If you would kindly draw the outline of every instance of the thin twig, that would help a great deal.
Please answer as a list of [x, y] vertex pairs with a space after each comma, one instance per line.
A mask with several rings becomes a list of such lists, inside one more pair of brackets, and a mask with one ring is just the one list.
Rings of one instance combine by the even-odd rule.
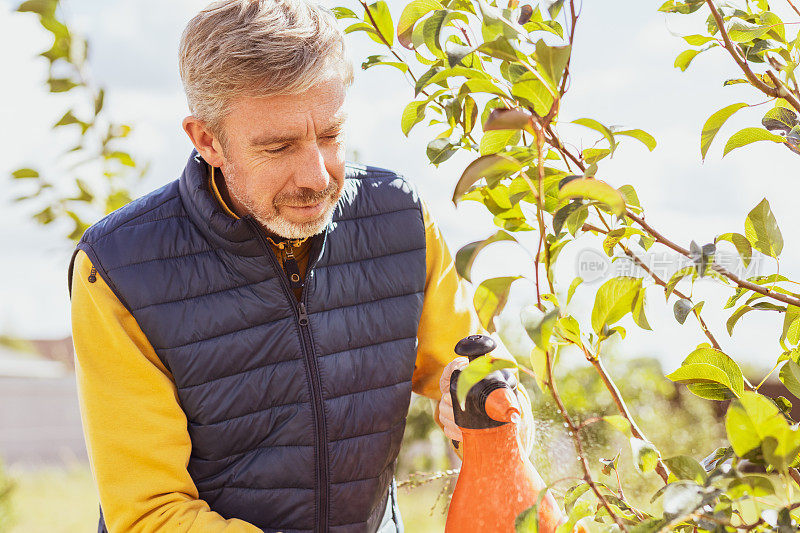
[[[740, 278], [720, 265], [713, 263], [710, 268], [734, 282], [738, 286], [788, 304], [800, 307], [800, 299], [774, 291], [754, 283]], [[636, 222], [658, 242], [691, 259], [691, 253], [686, 249], [678, 245], [667, 238], [653, 228], [643, 219], [629, 211], [625, 214]]]

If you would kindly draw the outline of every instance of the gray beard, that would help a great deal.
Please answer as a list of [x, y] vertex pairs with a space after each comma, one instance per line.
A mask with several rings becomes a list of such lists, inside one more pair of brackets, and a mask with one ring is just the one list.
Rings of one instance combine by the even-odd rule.
[[247, 211], [263, 228], [281, 237], [292, 239], [305, 238], [322, 233], [330, 222], [337, 203], [343, 191], [343, 186], [333, 200], [328, 195], [328, 205], [323, 213], [316, 219], [306, 222], [298, 223], [288, 220], [283, 216], [275, 205], [272, 206], [274, 214], [270, 217], [260, 212], [253, 202], [233, 186], [235, 174], [235, 169], [233, 165], [226, 165], [224, 175], [229, 176], [231, 180], [226, 180], [226, 187], [231, 197], [244, 206]]

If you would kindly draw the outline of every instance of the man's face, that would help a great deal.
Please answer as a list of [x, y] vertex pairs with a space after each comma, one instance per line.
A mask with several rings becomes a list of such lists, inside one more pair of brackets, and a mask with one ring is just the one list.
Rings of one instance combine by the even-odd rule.
[[224, 154], [225, 161], [221, 166], [228, 192], [235, 211], [251, 215], [269, 231], [287, 238], [301, 238], [321, 233], [330, 220], [335, 206], [343, 190], [345, 162], [344, 130], [346, 89], [340, 75], [332, 71], [310, 89], [300, 94], [263, 97], [238, 97], [232, 102], [222, 126], [225, 130], [227, 144]]

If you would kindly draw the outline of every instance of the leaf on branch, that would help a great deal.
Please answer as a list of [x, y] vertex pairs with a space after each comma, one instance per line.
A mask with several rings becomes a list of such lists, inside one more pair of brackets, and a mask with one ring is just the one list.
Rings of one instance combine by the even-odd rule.
[[776, 258], [780, 255], [783, 247], [783, 239], [775, 217], [770, 208], [769, 203], [765, 197], [757, 206], [750, 211], [745, 221], [745, 235], [753, 248], [766, 255]]
[[457, 380], [457, 399], [462, 409], [464, 408], [467, 395], [472, 387], [493, 371], [505, 368], [518, 368], [516, 362], [509, 359], [495, 357], [489, 354], [475, 358], [459, 374]]
[[723, 108], [711, 115], [702, 128], [701, 137], [701, 156], [704, 161], [708, 150], [716, 135], [727, 120], [735, 113], [739, 110], [749, 105], [745, 103], [736, 103]]
[[752, 257], [752, 248], [747, 238], [741, 234], [733, 232], [734, 233], [727, 233], [717, 236], [713, 242], [717, 243], [724, 240], [732, 243], [736, 248], [740, 256], [745, 267], [748, 267]]
[[21, 168], [12, 172], [12, 177], [15, 179], [39, 178], [40, 176], [39, 172], [33, 169], [29, 168]]
[[760, 38], [770, 31], [770, 26], [766, 25], [752, 23], [737, 17], [732, 17], [727, 24], [727, 32], [732, 42], [747, 43], [756, 39]]
[[659, 7], [658, 11], [668, 13], [690, 14], [702, 8], [706, 3], [702, 0], [687, 0], [684, 2], [677, 0], [669, 0]]
[[664, 460], [664, 462], [672, 473], [679, 479], [695, 481], [695, 483], [704, 484], [707, 478], [707, 474], [705, 470], [697, 460], [690, 456], [684, 455], [678, 455]]
[[556, 89], [563, 75], [570, 58], [572, 48], [568, 45], [564, 46], [548, 46], [542, 38], [536, 42], [536, 50], [535, 55], [537, 63], [537, 68], [548, 80], [551, 84], [552, 89]]
[[768, 111], [763, 117], [761, 122], [764, 128], [773, 132], [781, 132], [785, 135], [788, 135], [793, 128], [798, 125], [798, 118], [795, 112], [786, 108], [778, 106]]
[[492, 110], [483, 126], [483, 131], [498, 130], [524, 130], [532, 133], [532, 115], [527, 111], [520, 108], [513, 109], [501, 108], [497, 108]]
[[503, 230], [498, 230], [495, 234], [486, 239], [470, 243], [462, 247], [457, 253], [454, 261], [457, 273], [466, 280], [471, 282], [471, 269], [474, 262], [480, 252], [489, 245], [496, 242], [505, 241], [517, 241], [511, 234]]
[[614, 135], [628, 136], [636, 139], [643, 143], [648, 149], [651, 153], [655, 149], [657, 144], [656, 139], [652, 135], [645, 131], [640, 129], [633, 129], [629, 130], [615, 131]]
[[690, 49], [682, 52], [676, 57], [674, 64], [675, 68], [679, 68], [681, 71], [685, 71], [690, 65], [693, 60], [697, 55], [701, 53], [701, 50]]
[[522, 316], [522, 323], [528, 335], [538, 348], [546, 352], [550, 350], [551, 346], [550, 339], [557, 320], [558, 320], [560, 311], [557, 307], [544, 314], [539, 314], [527, 313]]
[[642, 285], [642, 278], [621, 276], [610, 279], [599, 288], [595, 297], [595, 301], [591, 316], [591, 323], [595, 332], [600, 334], [605, 327], [611, 326], [633, 310], [634, 301]]
[[473, 300], [474, 307], [480, 320], [482, 326], [490, 333], [495, 332], [494, 318], [501, 313], [505, 306], [510, 293], [512, 283], [523, 276], [512, 276], [508, 277], [500, 277], [487, 279], [476, 288]]
[[493, 154], [479, 157], [472, 162], [463, 172], [455, 188], [452, 200], [454, 205], [458, 205], [460, 199], [474, 183], [483, 178], [485, 178], [490, 186], [501, 179], [521, 170], [522, 166], [516, 159], [500, 154]]
[[409, 49], [413, 49], [411, 37], [414, 27], [419, 20], [431, 11], [442, 8], [441, 3], [435, 0], [415, 0], [405, 6], [401, 13], [397, 27], [397, 37], [402, 46]]
[[613, 154], [616, 147], [616, 143], [614, 137], [614, 133], [607, 127], [594, 119], [588, 118], [582, 118], [571, 121], [574, 123], [596, 131], [602, 134], [609, 144], [610, 153]]
[[637, 469], [641, 472], [646, 473], [654, 470], [658, 462], [659, 453], [658, 452], [652, 443], [635, 437], [631, 437], [630, 440], [634, 461]]
[[700, 397], [713, 400], [724, 400], [734, 397], [740, 397], [744, 389], [744, 379], [740, 368], [728, 355], [716, 349], [708, 347], [699, 347], [686, 357], [678, 369], [665, 377], [673, 381], [686, 384], [691, 392]]
[[783, 144], [785, 140], [782, 136], [774, 134], [762, 128], [750, 127], [743, 129], [731, 136], [726, 145], [723, 152], [723, 157], [733, 150], [758, 141], [770, 141]]
[[800, 365], [794, 361], [790, 359], [783, 365], [780, 371], [779, 379], [794, 396], [800, 398]]
[[435, 166], [437, 166], [451, 157], [457, 150], [448, 138], [439, 138], [434, 140], [427, 144], [426, 154], [430, 162]]
[[625, 212], [626, 207], [624, 198], [620, 192], [605, 182], [594, 178], [582, 178], [578, 177], [561, 186], [558, 192], [558, 197], [559, 201], [566, 199], [579, 197], [598, 201], [607, 205], [615, 215], [622, 216]]

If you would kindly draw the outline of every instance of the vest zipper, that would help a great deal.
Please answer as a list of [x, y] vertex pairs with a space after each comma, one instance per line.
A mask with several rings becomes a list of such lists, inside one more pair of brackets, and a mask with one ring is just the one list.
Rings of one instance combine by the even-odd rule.
[[[314, 354], [313, 345], [309, 328], [309, 321], [305, 303], [309, 283], [304, 283], [299, 303], [290, 287], [290, 281], [281, 267], [277, 258], [268, 244], [261, 228], [251, 216], [245, 218], [258, 237], [277, 273], [285, 293], [297, 315], [296, 319], [300, 327], [303, 352], [309, 375], [309, 385], [315, 424], [316, 438], [316, 476], [319, 483], [319, 490], [317, 494], [317, 515], [315, 523], [315, 530], [324, 533], [328, 531], [329, 476], [328, 467], [329, 460], [327, 432], [319, 369]], [[307, 267], [306, 280], [310, 278], [312, 270], [316, 263], [316, 257]]]

